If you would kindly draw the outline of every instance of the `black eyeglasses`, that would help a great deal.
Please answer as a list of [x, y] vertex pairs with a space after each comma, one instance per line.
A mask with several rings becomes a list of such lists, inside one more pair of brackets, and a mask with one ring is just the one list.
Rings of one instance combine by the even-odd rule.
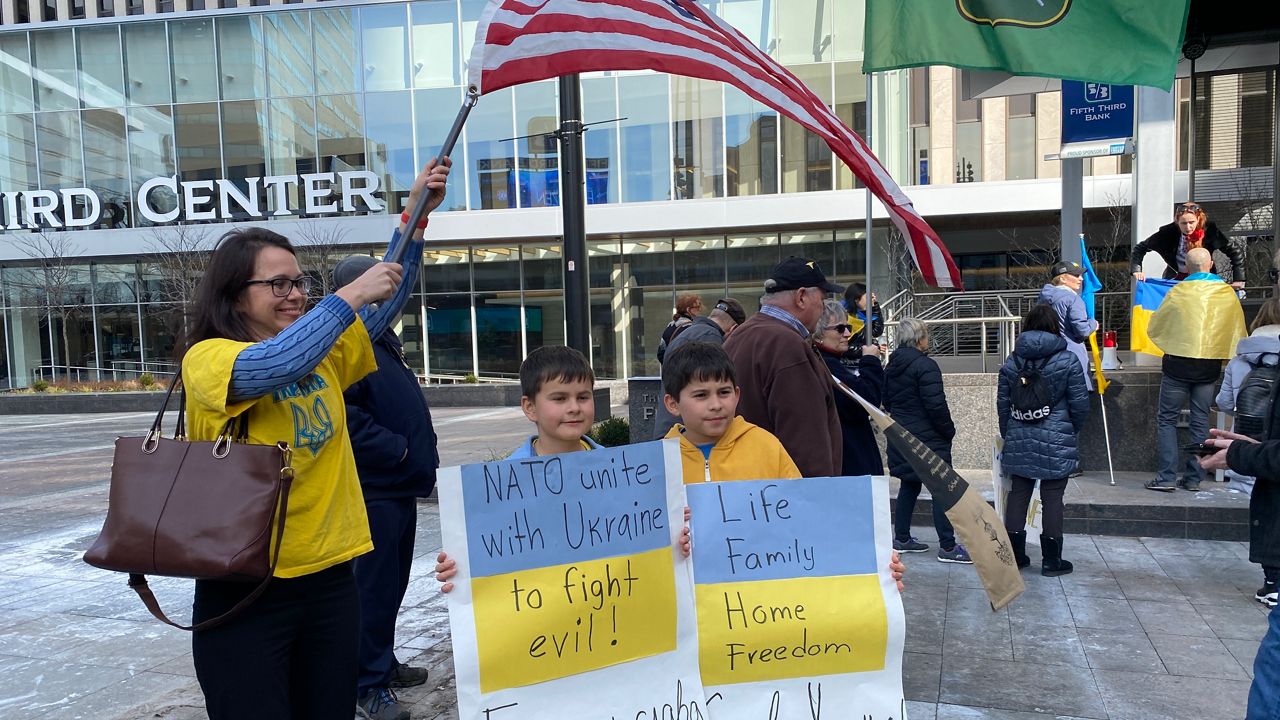
[[1176, 212], [1179, 214], [1188, 213], [1196, 213], [1200, 211], [1200, 205], [1193, 203], [1186, 203], [1177, 205]]
[[246, 281], [246, 285], [262, 284], [270, 286], [272, 292], [276, 297], [287, 298], [295, 287], [304, 295], [308, 295], [312, 284], [312, 278], [304, 275], [295, 279], [285, 278], [276, 278], [268, 280], [254, 280]]
[[827, 330], [834, 330], [842, 334], [846, 332], [852, 332], [853, 328], [850, 324], [845, 323], [843, 324], [839, 324], [827, 326]]

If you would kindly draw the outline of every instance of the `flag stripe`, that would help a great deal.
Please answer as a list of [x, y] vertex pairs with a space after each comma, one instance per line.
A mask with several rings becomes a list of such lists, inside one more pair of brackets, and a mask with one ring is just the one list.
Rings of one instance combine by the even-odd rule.
[[928, 284], [943, 287], [961, 288], [960, 273], [945, 246], [863, 141], [807, 86], [730, 26], [695, 3], [684, 0], [493, 0], [481, 15], [469, 70], [470, 83], [486, 93], [514, 85], [579, 72], [647, 69], [729, 83], [751, 97], [775, 109], [823, 138], [834, 152], [885, 206], [892, 222], [908, 241], [909, 252]]

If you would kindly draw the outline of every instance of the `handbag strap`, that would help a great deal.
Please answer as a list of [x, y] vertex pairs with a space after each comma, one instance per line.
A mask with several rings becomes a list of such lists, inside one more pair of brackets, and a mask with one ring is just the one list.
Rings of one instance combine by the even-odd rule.
[[263, 593], [272, 579], [278, 563], [286, 522], [288, 502], [293, 475], [290, 457], [292, 452], [286, 443], [277, 443], [282, 453], [281, 483], [277, 492], [277, 502], [280, 508], [275, 537], [275, 545], [268, 574], [251, 593], [237, 603], [234, 607], [218, 616], [192, 625], [181, 625], [168, 618], [161, 608], [144, 575], [131, 573], [128, 580], [128, 586], [133, 589], [153, 616], [162, 622], [181, 630], [190, 631], [199, 631], [209, 629], [223, 624], [239, 614]]

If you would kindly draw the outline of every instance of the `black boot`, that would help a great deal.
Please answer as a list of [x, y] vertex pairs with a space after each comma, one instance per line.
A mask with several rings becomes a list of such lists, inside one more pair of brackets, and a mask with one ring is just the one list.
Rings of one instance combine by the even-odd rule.
[[1042, 575], [1051, 577], [1068, 574], [1073, 571], [1073, 565], [1068, 561], [1062, 559], [1062, 537], [1056, 538], [1041, 534], [1042, 554]]
[[1026, 554], [1026, 543], [1027, 535], [1026, 531], [1009, 531], [1008, 533], [1016, 562], [1019, 570], [1030, 566], [1031, 560]]

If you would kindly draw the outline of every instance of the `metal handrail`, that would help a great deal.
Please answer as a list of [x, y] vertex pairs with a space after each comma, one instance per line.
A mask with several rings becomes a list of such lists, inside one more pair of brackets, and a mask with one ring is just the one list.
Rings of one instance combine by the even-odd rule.
[[[920, 319], [927, 325], [946, 325], [950, 326], [979, 325], [979, 354], [981, 358], [983, 372], [988, 372], [988, 355], [992, 354], [988, 347], [988, 328], [994, 324], [998, 332], [997, 343], [999, 347], [996, 352], [1000, 354], [1001, 363], [1012, 352], [1013, 341], [1017, 333], [1017, 327], [1023, 318], [1007, 313], [1003, 315], [984, 316], [971, 318]], [[890, 327], [896, 328], [901, 321], [886, 321], [886, 329]], [[957, 358], [961, 355], [953, 342], [953, 353], [949, 355]]]

